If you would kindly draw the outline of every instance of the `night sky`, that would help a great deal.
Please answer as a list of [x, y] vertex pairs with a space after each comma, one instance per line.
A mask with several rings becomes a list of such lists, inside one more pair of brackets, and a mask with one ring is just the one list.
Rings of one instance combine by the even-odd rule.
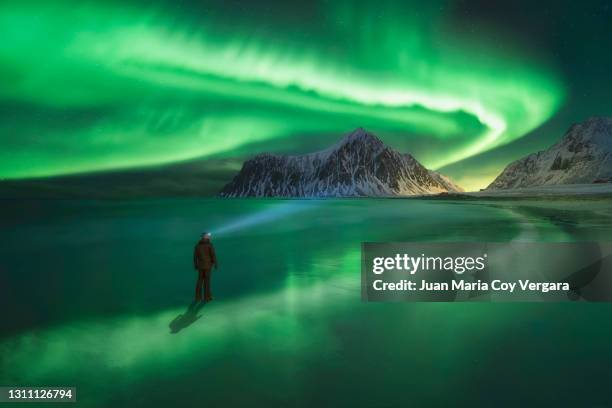
[[612, 5], [607, 2], [583, 2], [401, 1], [146, 1], [2, 1], [0, 5], [0, 179], [21, 179], [170, 164], [197, 159], [216, 163], [223, 159], [237, 163], [259, 152], [305, 153], [329, 146], [345, 133], [362, 126], [379, 135], [390, 146], [412, 154], [425, 165], [445, 172], [469, 190], [486, 186], [510, 161], [554, 143], [571, 124], [592, 116], [612, 114]]

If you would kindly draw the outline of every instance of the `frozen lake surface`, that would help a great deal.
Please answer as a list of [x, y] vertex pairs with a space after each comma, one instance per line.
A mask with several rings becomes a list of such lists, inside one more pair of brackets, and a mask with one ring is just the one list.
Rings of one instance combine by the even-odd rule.
[[[360, 244], [364, 241], [534, 241], [538, 242], [605, 241], [612, 240], [612, 207], [610, 199], [502, 200], [400, 200], [394, 199], [266, 200], [178, 199], [174, 200], [2, 202], [0, 249], [0, 306], [4, 312], [0, 340], [0, 385], [66, 385], [78, 387], [78, 400], [85, 406], [321, 406], [454, 405], [521, 406], [528, 397], [541, 406], [610, 404], [607, 384], [612, 373], [610, 304], [367, 304], [360, 301]], [[172, 324], [190, 305], [195, 277], [191, 257], [194, 244], [202, 230], [212, 230], [221, 268], [213, 273], [215, 301], [202, 307], [195, 318], [171, 333]]]

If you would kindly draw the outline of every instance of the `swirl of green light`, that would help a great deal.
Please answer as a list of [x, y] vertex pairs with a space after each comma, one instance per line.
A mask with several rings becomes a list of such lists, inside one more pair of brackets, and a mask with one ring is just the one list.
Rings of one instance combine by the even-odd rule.
[[[257, 141], [269, 141], [310, 132], [344, 132], [366, 123], [373, 129], [401, 129], [451, 143], [451, 147], [419, 158], [429, 167], [437, 169], [518, 139], [542, 124], [556, 112], [563, 98], [563, 89], [555, 73], [544, 64], [528, 59], [508, 43], [503, 52], [493, 46], [453, 33], [438, 4], [424, 5], [388, 2], [376, 6], [343, 1], [320, 3], [323, 19], [315, 28], [306, 22], [297, 36], [274, 30], [260, 31], [261, 23], [243, 22], [231, 27], [213, 11], [194, 17], [163, 4], [146, 8], [97, 1], [76, 6], [66, 2], [46, 3], [4, 2], [0, 7], [0, 37], [7, 46], [0, 49], [0, 62], [5, 84], [0, 91], [0, 100], [52, 108], [63, 113], [103, 110], [102, 115], [80, 127], [63, 122], [46, 128], [3, 118], [3, 149], [0, 173], [5, 178], [42, 176], [154, 164], [225, 154], [240, 146]], [[465, 117], [478, 124], [477, 129], [466, 123]], [[310, 35], [318, 27], [322, 32]]]

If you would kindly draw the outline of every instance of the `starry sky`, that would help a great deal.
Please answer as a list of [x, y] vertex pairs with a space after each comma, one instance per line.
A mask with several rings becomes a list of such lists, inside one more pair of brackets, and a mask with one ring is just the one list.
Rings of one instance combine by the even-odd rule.
[[609, 2], [457, 1], [212, 1], [52, 1], [4, 0], [0, 6], [0, 177], [5, 181], [176, 164], [197, 160], [204, 163], [239, 163], [252, 155], [266, 151], [294, 154], [323, 149], [354, 128], [363, 127], [379, 135], [389, 146], [412, 154], [428, 168], [440, 170], [468, 189], [484, 188], [510, 161], [554, 143], [572, 123], [597, 115], [610, 115], [612, 96], [612, 11]]

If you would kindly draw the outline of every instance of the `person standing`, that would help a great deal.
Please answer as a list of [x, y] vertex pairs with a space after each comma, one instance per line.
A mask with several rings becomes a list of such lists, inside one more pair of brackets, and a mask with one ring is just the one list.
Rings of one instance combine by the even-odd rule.
[[211, 235], [208, 231], [201, 234], [201, 238], [194, 248], [194, 256], [193, 254], [194, 267], [198, 272], [198, 276], [196, 284], [195, 295], [195, 301], [202, 301], [202, 289], [204, 289], [204, 300], [209, 301], [214, 300], [211, 291], [211, 272], [213, 265], [217, 270], [218, 266], [215, 250], [211, 240]]

